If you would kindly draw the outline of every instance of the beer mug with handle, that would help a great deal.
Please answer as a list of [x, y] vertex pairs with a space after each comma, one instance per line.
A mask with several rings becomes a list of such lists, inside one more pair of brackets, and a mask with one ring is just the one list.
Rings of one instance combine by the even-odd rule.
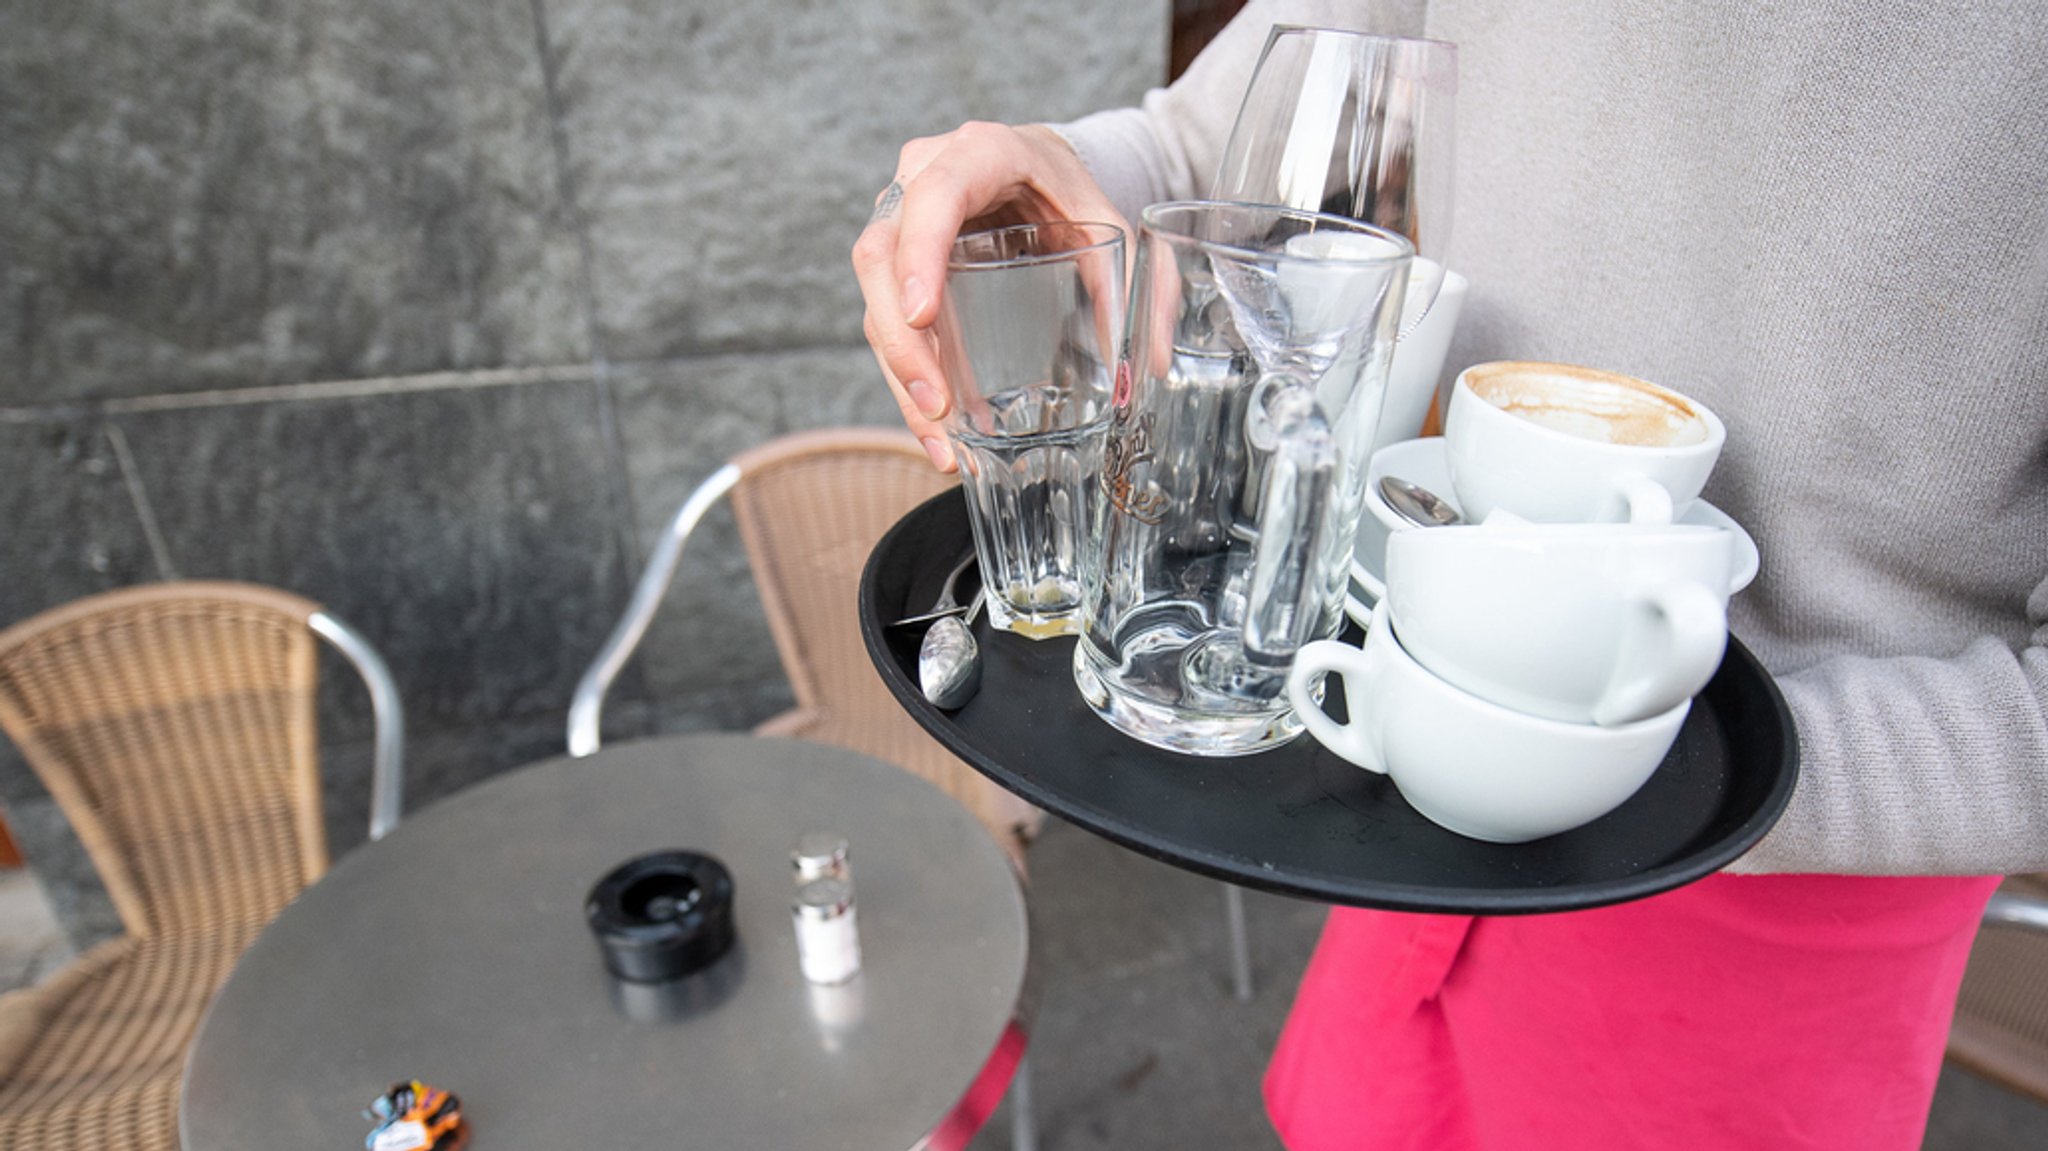
[[1303, 730], [1284, 689], [1291, 658], [1303, 644], [1333, 635], [1339, 626], [1347, 566], [1413, 251], [1396, 233], [1345, 218], [1266, 205], [1179, 201], [1144, 210], [1124, 356], [1118, 370], [1103, 468], [1104, 524], [1085, 587], [1074, 677], [1089, 706], [1122, 731], [1155, 746], [1197, 755], [1242, 755], [1288, 741]]

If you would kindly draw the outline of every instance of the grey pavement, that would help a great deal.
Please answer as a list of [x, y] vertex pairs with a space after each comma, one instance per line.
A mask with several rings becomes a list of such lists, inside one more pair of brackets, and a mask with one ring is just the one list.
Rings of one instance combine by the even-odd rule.
[[66, 964], [76, 954], [61, 928], [41, 887], [27, 869], [0, 870], [0, 991], [33, 985]]

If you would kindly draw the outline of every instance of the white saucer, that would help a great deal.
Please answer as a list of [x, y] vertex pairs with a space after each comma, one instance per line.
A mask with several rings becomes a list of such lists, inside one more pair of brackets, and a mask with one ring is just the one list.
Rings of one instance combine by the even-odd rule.
[[[1390, 474], [1427, 488], [1455, 507], [1456, 503], [1441, 437], [1400, 441], [1375, 452], [1368, 466], [1365, 514], [1359, 524], [1350, 572], [1350, 591], [1345, 605], [1346, 614], [1365, 627], [1373, 607], [1384, 594], [1383, 572], [1386, 541], [1391, 532], [1412, 527], [1386, 504], [1379, 492], [1380, 477]], [[1742, 591], [1758, 575], [1761, 556], [1752, 537], [1737, 521], [1704, 499], [1696, 500], [1675, 519], [1677, 523], [1724, 528], [1735, 535], [1730, 594]]]

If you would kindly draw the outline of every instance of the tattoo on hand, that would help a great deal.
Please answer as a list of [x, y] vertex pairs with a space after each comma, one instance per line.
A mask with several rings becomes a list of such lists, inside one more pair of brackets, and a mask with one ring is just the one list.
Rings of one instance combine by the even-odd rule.
[[903, 188], [900, 182], [892, 182], [878, 198], [870, 223], [894, 217], [903, 197]]

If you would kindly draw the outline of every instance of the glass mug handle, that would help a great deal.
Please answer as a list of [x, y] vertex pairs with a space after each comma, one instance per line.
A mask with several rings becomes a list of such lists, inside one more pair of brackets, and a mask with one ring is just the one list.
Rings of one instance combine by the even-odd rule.
[[1337, 459], [1334, 435], [1310, 382], [1286, 373], [1268, 373], [1255, 386], [1245, 429], [1250, 448], [1266, 456], [1243, 634], [1244, 655], [1254, 663], [1282, 666], [1312, 639], [1323, 621], [1327, 582], [1316, 569], [1328, 530]]

